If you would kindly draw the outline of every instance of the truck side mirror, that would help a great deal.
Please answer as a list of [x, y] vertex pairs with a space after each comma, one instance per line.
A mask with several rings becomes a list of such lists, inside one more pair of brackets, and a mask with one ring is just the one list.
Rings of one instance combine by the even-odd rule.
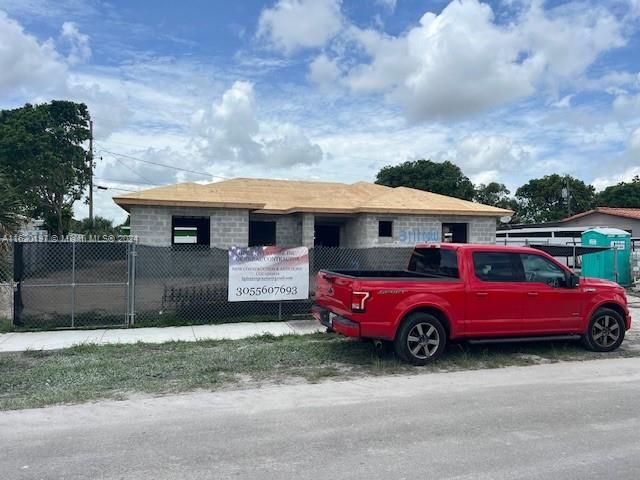
[[574, 273], [569, 273], [568, 276], [567, 280], [567, 284], [568, 288], [577, 288], [579, 285], [579, 276]]

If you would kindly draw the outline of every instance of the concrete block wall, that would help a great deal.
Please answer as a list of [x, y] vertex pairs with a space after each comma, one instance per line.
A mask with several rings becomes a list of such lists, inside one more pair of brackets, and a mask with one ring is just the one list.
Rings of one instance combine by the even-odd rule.
[[475, 243], [492, 244], [496, 244], [496, 238], [497, 218], [486, 218], [476, 217], [469, 221], [469, 234], [470, 242]]
[[276, 245], [288, 247], [302, 245], [302, 216], [297, 214], [285, 215], [275, 215], [249, 214], [249, 221], [272, 221], [276, 223]]
[[305, 246], [311, 249], [314, 245], [315, 231], [315, 218], [314, 214], [310, 213], [301, 213], [302, 224], [301, 226], [302, 230], [301, 234], [302, 238], [302, 242], [301, 246]]
[[[362, 214], [348, 220], [341, 231], [341, 245], [350, 248], [363, 248], [379, 246], [407, 246], [423, 241], [441, 241], [442, 223], [468, 223], [468, 242], [490, 244], [495, 243], [496, 219], [489, 217], [421, 215], [402, 215], [390, 216], [370, 214]], [[211, 247], [247, 246], [250, 216], [248, 210], [232, 209], [177, 208], [136, 206], [131, 208], [131, 234], [138, 237], [140, 244], [159, 246], [171, 246], [171, 219], [172, 215], [204, 217], [210, 216]], [[278, 245], [314, 247], [314, 238], [315, 216], [311, 212], [295, 215], [251, 215], [252, 218], [276, 221], [276, 240]], [[378, 223], [381, 219], [393, 221], [393, 237], [378, 237]]]
[[233, 246], [244, 247], [248, 246], [249, 226], [249, 211], [238, 209], [215, 209], [210, 212], [210, 220], [211, 238], [210, 236], [211, 247], [226, 249]]
[[302, 245], [302, 219], [300, 215], [280, 215], [276, 220], [276, 240], [278, 246], [298, 246]]
[[171, 235], [171, 210], [165, 207], [133, 206], [130, 210], [130, 232], [132, 236], [137, 237], [139, 243], [143, 245], [158, 246], [170, 246], [172, 242]]
[[201, 208], [135, 206], [130, 209], [131, 223], [131, 235], [137, 237], [140, 244], [155, 246], [172, 246], [172, 216], [210, 217], [210, 239], [212, 247], [225, 248], [232, 246], [246, 246], [248, 242], [248, 235], [249, 215], [248, 210], [232, 209], [213, 209]]
[[[350, 219], [348, 219], [341, 231], [341, 245], [347, 248], [359, 248], [367, 243], [366, 239], [369, 231], [369, 227], [366, 216], [360, 215]], [[376, 228], [376, 238], [377, 236], [377, 226]]]
[[[441, 241], [442, 223], [468, 223], [468, 242], [473, 243], [495, 244], [496, 218], [465, 216], [409, 215], [386, 216], [382, 215], [366, 214], [350, 219], [346, 224], [343, 246], [351, 248], [361, 248], [381, 246], [407, 246], [424, 241]], [[393, 221], [393, 237], [378, 237], [378, 221]]]

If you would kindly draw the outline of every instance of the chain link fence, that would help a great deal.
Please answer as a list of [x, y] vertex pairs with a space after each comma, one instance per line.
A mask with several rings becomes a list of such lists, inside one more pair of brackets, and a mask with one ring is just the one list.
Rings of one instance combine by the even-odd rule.
[[0, 331], [10, 327], [13, 316], [13, 244], [6, 242], [0, 242]]
[[171, 247], [157, 247], [124, 243], [69, 242], [65, 243], [16, 243], [7, 258], [12, 259], [16, 282], [10, 289], [15, 289], [13, 322], [16, 327], [25, 329], [94, 327], [135, 325], [150, 326], [284, 320], [308, 317], [315, 288], [315, 274], [322, 269], [399, 270], [406, 268], [412, 249], [395, 247], [359, 249], [317, 247], [310, 250], [309, 279], [309, 299], [275, 302], [231, 302], [227, 300], [228, 278], [228, 250], [191, 245], [178, 245]]
[[79, 242], [41, 243], [13, 243], [13, 265], [15, 285], [13, 325], [27, 329], [42, 328], [120, 326], [127, 324], [129, 303], [129, 262], [131, 245], [124, 243], [83, 243]]

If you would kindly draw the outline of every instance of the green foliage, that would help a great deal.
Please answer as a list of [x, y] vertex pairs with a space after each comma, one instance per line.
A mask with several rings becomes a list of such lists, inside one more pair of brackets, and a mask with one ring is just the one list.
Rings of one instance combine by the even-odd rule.
[[510, 192], [504, 184], [496, 182], [490, 182], [492, 183], [478, 185], [475, 190], [474, 201], [483, 204], [511, 210], [513, 212], [510, 223], [521, 223], [520, 213], [520, 205], [514, 198], [510, 196]]
[[635, 176], [631, 182], [621, 182], [616, 185], [610, 186], [606, 188], [598, 194], [597, 202], [598, 206], [602, 206], [624, 208], [640, 208], [640, 176]]
[[67, 101], [52, 101], [51, 103], [36, 105], [28, 104], [21, 108], [0, 111], [0, 166], [9, 176], [16, 191], [20, 193], [20, 202], [31, 216], [43, 218], [49, 231], [60, 235], [64, 234], [71, 217], [70, 213], [74, 201], [80, 199], [89, 181], [90, 170], [87, 153], [83, 146], [90, 136], [89, 123], [90, 116], [86, 105]]
[[59, 216], [55, 211], [48, 209], [39, 214], [34, 213], [34, 216], [40, 216], [44, 221], [44, 227], [51, 233], [59, 235], [63, 234], [64, 235], [68, 234], [71, 229], [71, 225], [73, 221], [73, 211], [71, 205], [64, 205]]
[[72, 226], [74, 233], [79, 233], [87, 235], [105, 236], [115, 236], [121, 234], [119, 227], [113, 225], [112, 221], [106, 218], [99, 216], [94, 216], [93, 224], [88, 217], [81, 220], [73, 222]]
[[0, 174], [0, 236], [11, 235], [16, 234], [21, 224], [20, 215], [20, 203], [16, 192], [13, 186], [5, 175]]
[[398, 165], [384, 167], [377, 173], [376, 183], [392, 187], [402, 186], [460, 198], [467, 200], [472, 200], [474, 196], [474, 187], [469, 178], [464, 175], [459, 167], [448, 161], [439, 163], [428, 160], [418, 160], [416, 161], [408, 161]]
[[476, 187], [474, 195], [474, 200], [479, 203], [504, 208], [509, 208], [508, 206], [510, 199], [510, 192], [504, 184], [495, 182], [492, 182], [488, 184], [481, 184]]
[[[589, 210], [595, 206], [596, 197], [594, 187], [586, 184], [582, 181], [573, 177], [554, 174], [537, 179], [533, 179], [516, 190], [516, 197], [518, 204], [518, 214], [524, 223], [537, 223], [561, 220], [571, 214], [576, 214]], [[570, 194], [570, 213], [567, 199], [563, 198], [562, 190], [568, 185]]]

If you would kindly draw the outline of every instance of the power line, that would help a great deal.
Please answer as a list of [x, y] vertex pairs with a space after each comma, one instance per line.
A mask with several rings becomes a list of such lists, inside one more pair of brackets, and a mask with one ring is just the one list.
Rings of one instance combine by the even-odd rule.
[[95, 179], [127, 185], [145, 185], [156, 186], [160, 186], [163, 184], [155, 183], [143, 182], [121, 179], [115, 179], [111, 178], [101, 177], [94, 176]]
[[146, 182], [150, 184], [153, 184], [150, 180], [132, 168], [126, 164], [120, 159], [112, 154], [111, 155], [111, 156], [114, 160], [127, 169]]
[[229, 179], [226, 177], [220, 176], [188, 169], [183, 168], [152, 161], [142, 159], [128, 155], [110, 151], [102, 148], [100, 150], [111, 155], [122, 157], [153, 165], [185, 172], [203, 176], [207, 177], [211, 177], [223, 179]]
[[137, 192], [137, 190], [124, 189], [115, 187], [108, 187], [100, 185], [95, 185], [96, 189], [99, 190], [114, 190], [130, 192]]

